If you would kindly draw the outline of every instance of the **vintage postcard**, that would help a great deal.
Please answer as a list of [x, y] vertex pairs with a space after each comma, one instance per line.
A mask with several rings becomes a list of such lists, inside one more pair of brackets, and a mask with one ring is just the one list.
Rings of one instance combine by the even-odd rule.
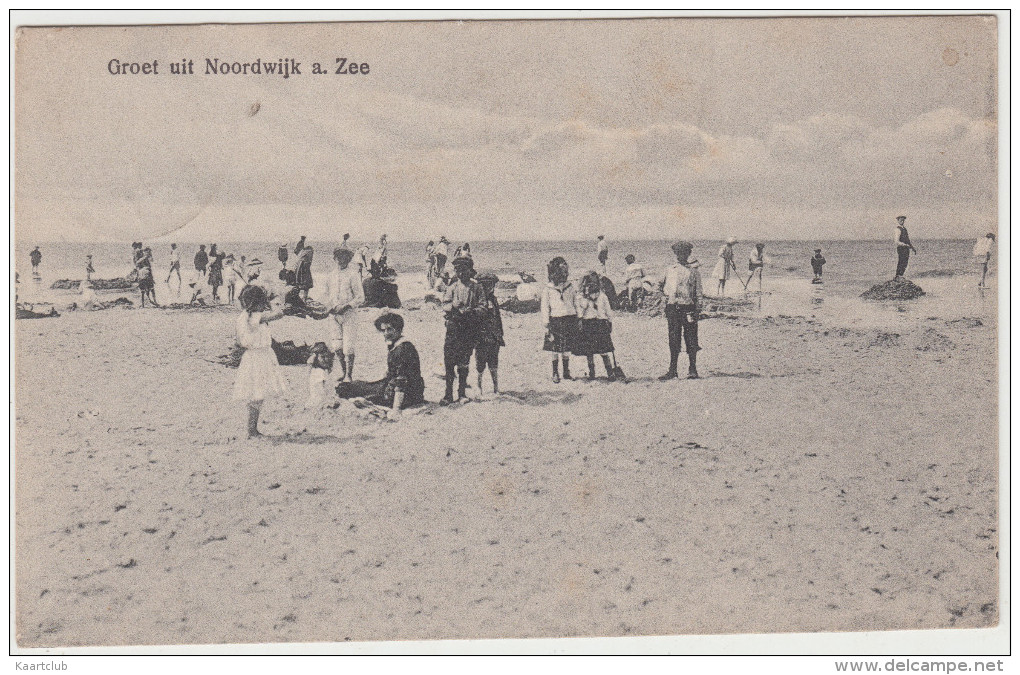
[[341, 22], [245, 24], [17, 27], [14, 48], [14, 603], [16, 648], [837, 632], [992, 628], [1000, 624], [999, 294], [1007, 278], [999, 272], [999, 105], [997, 16], [945, 15]]

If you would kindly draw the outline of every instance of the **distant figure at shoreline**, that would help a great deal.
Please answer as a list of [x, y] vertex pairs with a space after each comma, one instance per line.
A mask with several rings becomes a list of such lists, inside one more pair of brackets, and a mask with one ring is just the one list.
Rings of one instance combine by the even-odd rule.
[[152, 253], [150, 248], [140, 249], [140, 242], [136, 255], [136, 261], [135, 268], [137, 272], [138, 283], [138, 287], [141, 294], [141, 307], [145, 308], [145, 301], [148, 297], [152, 306], [158, 307], [155, 296], [154, 287], [155, 286], [152, 268]]
[[199, 251], [195, 254], [194, 261], [194, 265], [199, 274], [200, 278], [204, 278], [206, 276], [209, 257], [205, 250], [205, 244], [199, 244]]
[[814, 255], [810, 261], [814, 276], [812, 283], [822, 283], [823, 267], [827, 260], [823, 257], [821, 247], [814, 250]]
[[314, 252], [313, 246], [304, 245], [304, 237], [302, 237], [300, 244], [301, 247], [297, 254], [297, 259], [295, 279], [295, 285], [299, 289], [302, 300], [307, 300], [309, 291], [314, 285], [311, 268]]
[[425, 248], [427, 271], [427, 286], [428, 290], [432, 290], [435, 286], [435, 282], [436, 278], [435, 273], [435, 242], [430, 239]]
[[223, 284], [224, 280], [223, 276], [224, 254], [217, 250], [216, 244], [212, 244], [209, 252], [210, 262], [208, 270], [208, 283], [211, 287], [212, 299], [218, 303], [220, 302], [219, 289]]
[[731, 236], [723, 246], [719, 249], [718, 260], [713, 270], [713, 276], [718, 282], [717, 292], [721, 297], [724, 293], [726, 281], [728, 280], [731, 269], [735, 274], [737, 271], [734, 260], [734, 252], [733, 247], [738, 241], [735, 237]]
[[897, 248], [898, 260], [896, 269], [895, 278], [902, 278], [907, 268], [911, 252], [917, 252], [912, 244], [905, 224], [906, 216], [901, 215], [896, 218], [897, 222], [895, 240]]
[[385, 270], [387, 266], [388, 252], [388, 247], [387, 236], [384, 232], [380, 237], [378, 244], [371, 261], [373, 267], [377, 267], [382, 270]]
[[609, 247], [604, 234], [599, 234], [596, 240], [596, 256], [598, 261], [601, 266], [603, 276], [606, 276], [606, 263], [608, 259], [609, 251]]
[[351, 236], [349, 233], [345, 233], [342, 238], [342, 243], [341, 241], [340, 248], [350, 249], [348, 242]]
[[984, 288], [986, 285], [986, 280], [991, 254], [992, 247], [995, 242], [995, 234], [989, 233], [983, 237], [979, 238], [975, 244], [973, 254], [978, 264], [981, 268], [981, 279], [978, 286]]
[[85, 270], [86, 282], [91, 281], [92, 276], [95, 272], [95, 269], [93, 265], [93, 257], [91, 253], [86, 256], [86, 266]]
[[176, 243], [171, 243], [170, 260], [170, 267], [165, 282], [168, 286], [172, 276], [176, 273], [178, 281], [178, 294], [182, 283], [182, 278], [180, 272], [180, 252], [177, 247]]
[[435, 270], [434, 277], [437, 281], [442, 278], [448, 258], [449, 252], [448, 248], [449, 243], [445, 236], [440, 236], [439, 241], [434, 250], [435, 260]]
[[41, 262], [42, 258], [42, 253], [37, 245], [30, 253], [30, 259], [32, 271], [32, 274], [38, 276], [38, 268]]
[[354, 262], [360, 275], [363, 280], [370, 276], [369, 255], [369, 248], [367, 244], [364, 244], [355, 251]]
[[629, 305], [631, 311], [637, 311], [644, 297], [644, 282], [645, 272], [644, 268], [640, 263], [636, 262], [636, 257], [632, 254], [628, 254], [625, 258], [625, 262], [627, 263], [625, 285], [627, 290]]
[[762, 291], [762, 273], [765, 262], [764, 251], [765, 246], [764, 243], [757, 243], [754, 249], [751, 250], [748, 265], [750, 273], [748, 281], [745, 285], [745, 290], [757, 272], [759, 282], [759, 291]]

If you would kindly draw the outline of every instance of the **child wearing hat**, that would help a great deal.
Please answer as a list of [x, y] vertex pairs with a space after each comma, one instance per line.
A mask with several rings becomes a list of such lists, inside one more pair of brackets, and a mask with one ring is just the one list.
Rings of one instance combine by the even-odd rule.
[[494, 293], [494, 289], [499, 277], [493, 274], [485, 274], [476, 278], [482, 290], [483, 297], [479, 327], [478, 342], [475, 349], [475, 359], [478, 389], [480, 395], [483, 389], [483, 373], [488, 367], [491, 378], [494, 393], [499, 394], [498, 374], [499, 350], [501, 346], [505, 346], [504, 334], [499, 305]]
[[698, 341], [698, 323], [703, 295], [701, 278], [697, 263], [689, 260], [694, 245], [684, 241], [673, 244], [672, 248], [678, 263], [668, 268], [660, 287], [666, 299], [665, 315], [667, 322], [670, 362], [668, 371], [659, 380], [670, 380], [678, 377], [677, 366], [679, 356], [685, 341], [687, 349], [689, 364], [689, 379], [695, 379], [699, 377], [696, 367], [696, 357], [700, 347]]
[[467, 258], [458, 258], [453, 261], [456, 278], [445, 290], [442, 306], [446, 316], [446, 332], [444, 344], [444, 354], [446, 389], [440, 405], [448, 405], [454, 402], [453, 393], [453, 386], [455, 371], [458, 382], [458, 390], [457, 401], [466, 398], [467, 381], [471, 354], [477, 344], [480, 314], [482, 306], [482, 291], [478, 284], [473, 280], [474, 270], [472, 261]]

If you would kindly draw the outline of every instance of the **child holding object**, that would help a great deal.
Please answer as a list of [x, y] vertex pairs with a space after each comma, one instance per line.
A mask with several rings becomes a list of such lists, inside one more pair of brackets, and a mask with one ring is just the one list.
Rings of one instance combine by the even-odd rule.
[[287, 388], [275, 352], [272, 348], [272, 339], [268, 324], [284, 316], [282, 310], [271, 308], [267, 292], [263, 287], [251, 285], [242, 289], [239, 298], [242, 309], [236, 325], [238, 343], [245, 349], [239, 365], [233, 393], [234, 399], [246, 401], [248, 409], [248, 439], [261, 436], [258, 427], [259, 414], [265, 398], [282, 393]]
[[580, 293], [576, 299], [577, 314], [580, 320], [580, 328], [578, 338], [573, 349], [574, 355], [584, 355], [587, 359], [589, 381], [595, 379], [595, 370], [594, 355], [600, 355], [610, 381], [617, 379], [618, 368], [610, 359], [610, 354], [614, 354], [614, 347], [611, 336], [612, 326], [612, 315], [608, 296], [602, 291], [600, 275], [596, 272], [590, 272], [580, 281]]
[[499, 394], [498, 374], [499, 350], [501, 346], [505, 346], [503, 327], [498, 302], [494, 293], [495, 286], [498, 280], [497, 276], [493, 274], [486, 274], [478, 277], [477, 281], [481, 287], [483, 293], [482, 310], [479, 330], [478, 343], [475, 349], [475, 357], [477, 376], [477, 381], [479, 394], [483, 392], [483, 373], [489, 368], [494, 393]]
[[547, 270], [549, 282], [542, 292], [540, 300], [541, 315], [546, 332], [542, 350], [553, 352], [552, 369], [552, 381], [556, 383], [560, 382], [559, 361], [563, 363], [563, 379], [572, 380], [569, 368], [569, 355], [576, 336], [578, 319], [575, 298], [575, 290], [569, 279], [569, 267], [564, 258], [557, 256], [548, 263]]

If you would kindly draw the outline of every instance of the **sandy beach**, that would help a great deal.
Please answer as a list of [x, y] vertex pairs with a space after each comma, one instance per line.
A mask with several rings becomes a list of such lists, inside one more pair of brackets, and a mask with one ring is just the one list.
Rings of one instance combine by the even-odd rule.
[[[985, 627], [998, 623], [997, 326], [986, 316], [899, 316], [892, 310], [870, 324], [814, 314], [809, 304], [795, 314], [754, 310], [724, 313], [701, 322], [700, 381], [657, 382], [667, 360], [664, 319], [622, 314], [614, 322], [614, 341], [630, 383], [551, 382], [538, 315], [506, 315], [500, 374], [504, 394], [445, 409], [431, 404], [395, 423], [366, 418], [347, 403], [337, 410], [305, 410], [307, 375], [303, 367], [286, 368], [291, 391], [263, 408], [263, 440], [244, 440], [244, 406], [230, 399], [234, 372], [217, 361], [232, 345], [235, 309], [167, 310], [112, 309], [16, 323], [16, 638], [22, 647], [675, 634]], [[422, 353], [427, 400], [441, 398], [442, 313], [430, 305], [406, 311], [406, 335]], [[380, 310], [362, 309], [357, 376], [376, 380], [385, 371], [385, 346], [370, 322]], [[324, 329], [314, 321], [289, 318], [273, 325], [277, 339], [313, 340]]]

